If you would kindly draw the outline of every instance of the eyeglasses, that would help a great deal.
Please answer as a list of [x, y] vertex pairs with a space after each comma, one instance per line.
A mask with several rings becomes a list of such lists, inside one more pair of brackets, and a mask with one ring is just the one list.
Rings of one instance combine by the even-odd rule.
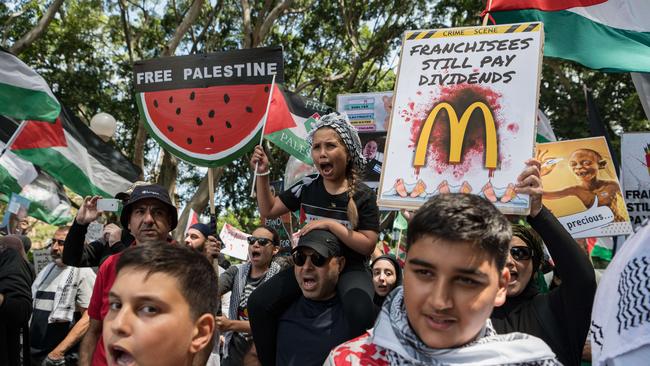
[[247, 239], [249, 245], [252, 245], [256, 243], [256, 242], [261, 245], [264, 246], [270, 243], [272, 243], [272, 240], [267, 238], [250, 236]]
[[531, 259], [532, 255], [532, 251], [529, 247], [521, 246], [517, 246], [519, 247], [514, 247], [510, 248], [510, 254], [513, 258], [514, 259], [518, 261]]
[[300, 251], [298, 251], [292, 254], [295, 265], [299, 266], [303, 266], [306, 262], [307, 258], [309, 257], [312, 264], [317, 267], [321, 267], [326, 264], [329, 258], [323, 256], [316, 252], [309, 255], [307, 255]]
[[54, 245], [55, 243], [61, 246], [63, 246], [65, 242], [65, 240], [58, 239], [52, 238], [51, 241], [51, 245]]

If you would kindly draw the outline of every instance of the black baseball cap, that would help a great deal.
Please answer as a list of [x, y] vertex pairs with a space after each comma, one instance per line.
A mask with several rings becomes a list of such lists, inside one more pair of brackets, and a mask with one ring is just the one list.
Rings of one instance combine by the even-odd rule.
[[307, 247], [312, 249], [324, 257], [328, 258], [331, 257], [340, 256], [342, 244], [340, 240], [334, 234], [327, 230], [315, 229], [300, 237], [297, 245], [292, 252], [296, 252], [301, 247]]
[[123, 207], [120, 219], [123, 228], [127, 228], [134, 203], [141, 200], [151, 198], [156, 199], [163, 203], [167, 208], [169, 210], [171, 219], [170, 226], [170, 231], [175, 229], [177, 225], [177, 208], [172, 203], [169, 194], [165, 188], [156, 184], [151, 184], [149, 185], [141, 185], [134, 188], [126, 205]]

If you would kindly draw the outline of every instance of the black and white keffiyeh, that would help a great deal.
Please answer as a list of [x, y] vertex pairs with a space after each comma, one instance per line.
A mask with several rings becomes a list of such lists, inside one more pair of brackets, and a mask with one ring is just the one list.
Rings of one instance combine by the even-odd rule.
[[544, 366], [561, 365], [556, 359], [552, 351], [541, 339], [522, 333], [513, 333], [501, 335], [496, 334], [489, 319], [475, 341], [458, 348], [448, 349], [433, 349], [427, 346], [415, 333], [408, 322], [404, 300], [402, 287], [398, 287], [387, 298], [372, 331], [372, 342], [386, 350], [386, 355], [391, 365], [432, 365], [436, 366], [449, 365], [511, 365]]
[[359, 137], [357, 129], [350, 123], [345, 113], [341, 114], [334, 112], [321, 117], [313, 126], [309, 133], [307, 140], [311, 147], [313, 140], [313, 134], [319, 129], [323, 127], [329, 127], [334, 129], [338, 134], [346, 147], [352, 158], [353, 163], [358, 172], [362, 172], [366, 164], [366, 160], [362, 153], [361, 141]]

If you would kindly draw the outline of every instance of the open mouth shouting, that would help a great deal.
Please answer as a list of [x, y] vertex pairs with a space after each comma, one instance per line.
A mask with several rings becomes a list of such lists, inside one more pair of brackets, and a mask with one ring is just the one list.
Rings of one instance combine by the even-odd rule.
[[302, 278], [302, 289], [305, 291], [311, 291], [315, 290], [318, 284], [316, 277], [312, 275], [304, 275]]
[[319, 169], [322, 175], [327, 176], [332, 176], [334, 169], [334, 165], [329, 162], [320, 162], [319, 165]]
[[260, 259], [260, 258], [262, 254], [260, 249], [252, 249], [250, 253], [250, 256], [251, 260], [256, 260]]
[[128, 351], [121, 347], [116, 345], [112, 345], [108, 347], [110, 356], [109, 359], [109, 365], [127, 366], [136, 365], [135, 359], [133, 357]]

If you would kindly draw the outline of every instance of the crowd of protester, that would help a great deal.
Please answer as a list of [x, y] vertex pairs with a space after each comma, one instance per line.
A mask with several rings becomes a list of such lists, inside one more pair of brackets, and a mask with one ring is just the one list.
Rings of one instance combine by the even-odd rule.
[[[343, 115], [335, 113], [321, 117], [310, 133], [311, 155], [318, 173], [308, 175], [276, 196], [270, 191], [268, 158], [263, 148], [257, 145], [250, 162], [257, 175], [257, 202], [260, 216], [271, 218], [300, 210], [299, 235], [289, 257], [280, 256], [280, 234], [273, 228], [262, 223], [248, 237], [248, 260], [232, 265], [220, 251], [223, 244], [216, 232], [216, 222], [192, 224], [183, 235], [184, 242], [176, 242], [170, 234], [178, 225], [177, 210], [165, 188], [141, 181], [116, 197], [124, 201], [118, 223], [105, 224], [101, 240], [85, 241], [89, 225], [103, 214], [97, 207], [98, 197], [86, 197], [71, 225], [58, 228], [49, 242], [52, 261], [37, 273], [27, 257], [31, 244], [27, 236], [9, 235], [0, 236], [0, 365], [417, 365], [579, 365], [596, 355], [595, 364], [636, 365], [650, 360], [650, 323], [647, 316], [650, 225], [641, 228], [615, 258], [596, 295], [596, 276], [589, 257], [543, 204], [539, 161], [530, 159], [519, 177], [516, 192], [530, 195], [531, 209], [528, 217], [506, 217], [488, 201], [472, 194], [450, 193], [435, 196], [408, 217], [405, 265], [390, 253], [374, 256], [379, 238], [379, 212], [374, 191], [362, 182], [365, 159], [357, 132]], [[559, 284], [548, 286], [543, 274], [551, 269]]]

